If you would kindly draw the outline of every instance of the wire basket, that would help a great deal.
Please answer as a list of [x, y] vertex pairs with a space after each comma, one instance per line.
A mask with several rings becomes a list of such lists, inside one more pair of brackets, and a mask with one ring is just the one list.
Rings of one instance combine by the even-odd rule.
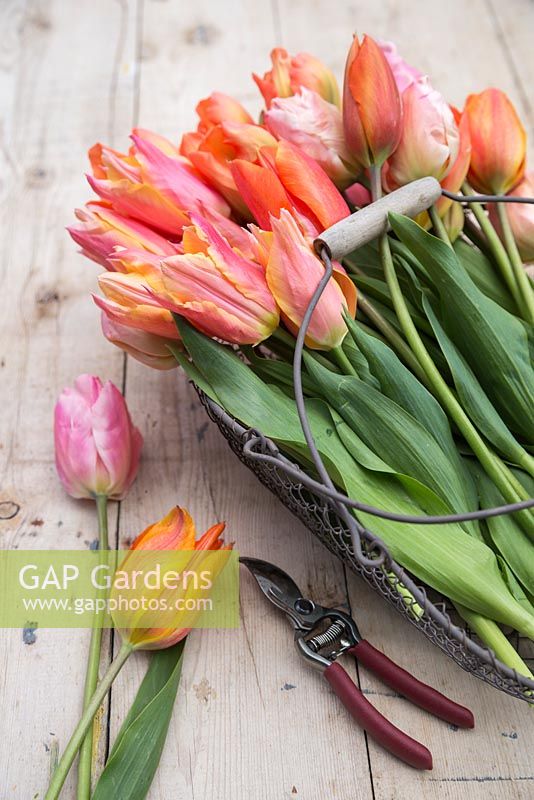
[[[364, 580], [405, 618], [466, 671], [513, 697], [531, 702], [534, 689], [534, 681], [522, 676], [498, 660], [493, 652], [480, 644], [469, 630], [460, 627], [452, 621], [450, 613], [455, 613], [447, 606], [443, 597], [418, 583], [388, 556], [388, 566], [395, 569], [396, 575], [382, 565], [362, 564], [355, 554], [350, 532], [334, 509], [330, 501], [318, 495], [287, 475], [283, 466], [289, 462], [273, 442], [255, 431], [245, 428], [195, 386], [197, 392], [209, 416], [216, 424], [237, 456], [256, 476], [328, 549]], [[514, 633], [511, 641], [527, 663], [534, 662], [534, 654], [530, 641]], [[418, 613], [414, 612], [413, 604], [398, 590], [399, 584], [407, 584], [419, 607]], [[254, 459], [254, 452], [268, 454], [279, 460], [280, 466]], [[361, 538], [362, 550], [369, 555], [373, 546], [372, 538]], [[406, 576], [406, 580], [400, 580], [398, 574]], [[293, 463], [294, 469], [301, 469]]]

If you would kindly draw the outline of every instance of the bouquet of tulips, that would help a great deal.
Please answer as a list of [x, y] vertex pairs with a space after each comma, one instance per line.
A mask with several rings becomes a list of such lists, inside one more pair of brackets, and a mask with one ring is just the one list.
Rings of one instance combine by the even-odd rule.
[[[255, 79], [265, 103], [257, 122], [235, 99], [216, 92], [198, 103], [198, 128], [175, 143], [147, 130], [135, 129], [127, 154], [97, 143], [91, 150], [89, 183], [99, 197], [77, 212], [79, 223], [69, 230], [84, 254], [107, 269], [98, 279], [102, 295], [95, 296], [105, 337], [148, 366], [166, 370], [180, 364], [193, 381], [237, 420], [264, 433], [305, 470], [314, 471], [297, 412], [291, 368], [297, 331], [325, 269], [311, 243], [325, 230], [357, 209], [421, 177], [433, 176], [447, 193], [415, 220], [392, 214], [390, 230], [337, 264], [314, 312], [305, 339], [303, 380], [306, 408], [318, 450], [336, 487], [365, 503], [405, 515], [457, 514], [530, 500], [534, 484], [534, 372], [532, 368], [534, 289], [526, 262], [534, 258], [534, 206], [491, 201], [487, 195], [527, 197], [534, 193], [534, 178], [525, 172], [526, 134], [510, 100], [496, 88], [469, 96], [462, 112], [451, 107], [425, 76], [401, 59], [394, 45], [354, 37], [347, 59], [342, 99], [333, 73], [314, 56], [273, 50], [271, 71]], [[418, 578], [450, 599], [464, 618], [506, 664], [533, 677], [502, 631], [501, 625], [534, 639], [534, 513], [526, 506], [517, 514], [439, 525], [408, 525], [362, 513], [358, 517], [384, 541], [392, 557]]]

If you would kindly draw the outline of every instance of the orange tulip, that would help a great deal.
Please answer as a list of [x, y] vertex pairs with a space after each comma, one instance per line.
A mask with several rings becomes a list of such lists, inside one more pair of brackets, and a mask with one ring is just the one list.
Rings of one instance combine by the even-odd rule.
[[[128, 572], [136, 562], [136, 554], [140, 551], [212, 551], [232, 549], [233, 545], [225, 545], [222, 536], [225, 526], [224, 522], [214, 525], [197, 540], [194, 522], [186, 509], [175, 507], [162, 519], [146, 528], [135, 540], [120, 567], [120, 571]], [[177, 643], [189, 633], [190, 628], [152, 628], [128, 627], [128, 615], [132, 622], [140, 623], [139, 612], [122, 611], [118, 614], [111, 612], [124, 642], [136, 649], [154, 650], [167, 648]], [[165, 604], [169, 609], [176, 605], [177, 593], [184, 590], [162, 587], [151, 592], [152, 599]], [[119, 590], [114, 584], [110, 593], [111, 608]], [[198, 566], [201, 562], [192, 555], [191, 566]], [[219, 568], [224, 566], [222, 559]]]
[[291, 58], [284, 48], [274, 48], [271, 53], [272, 69], [264, 74], [263, 79], [254, 74], [253, 77], [264, 98], [267, 108], [271, 106], [272, 100], [277, 97], [288, 97], [295, 93], [302, 87], [309, 89], [317, 93], [327, 101], [339, 107], [340, 103], [338, 86], [334, 74], [320, 60], [307, 53], [300, 53]]
[[[468, 172], [471, 159], [471, 140], [469, 126], [469, 122], [466, 114], [451, 106], [452, 112], [459, 131], [459, 143], [458, 154], [448, 174], [442, 179], [441, 184], [443, 188], [453, 193], [459, 193], [466, 178]], [[449, 210], [453, 201], [443, 196], [437, 200], [436, 207], [441, 217]]]
[[168, 345], [175, 346], [180, 343], [172, 339], [167, 339], [127, 325], [121, 324], [104, 312], [102, 312], [101, 324], [103, 333], [106, 339], [146, 366], [161, 370], [167, 370], [179, 367], [178, 364]]
[[[272, 233], [256, 232], [259, 242], [259, 251], [265, 260], [267, 282], [281, 310], [284, 323], [296, 337], [313, 292], [324, 273], [324, 268], [314, 252], [311, 240], [305, 236], [297, 222], [287, 210], [282, 209], [279, 219], [271, 218]], [[328, 284], [313, 314], [306, 338], [306, 344], [313, 349], [328, 350], [339, 345], [345, 336], [347, 329], [342, 317], [345, 306], [353, 317], [356, 309], [356, 288], [338, 264], [333, 277]]]
[[380, 166], [395, 150], [400, 140], [402, 129], [402, 111], [400, 95], [389, 63], [377, 43], [370, 36], [365, 36], [361, 44], [355, 35], [346, 63], [343, 98], [343, 118], [346, 142], [352, 157], [356, 159], [364, 169], [372, 165]]
[[88, 202], [84, 208], [74, 210], [80, 224], [76, 226], [68, 226], [67, 229], [73, 239], [81, 248], [82, 254], [109, 269], [113, 269], [108, 258], [116, 246], [141, 248], [153, 253], [157, 253], [161, 255], [170, 255], [176, 252], [175, 245], [149, 228], [133, 219], [124, 217], [116, 212], [111, 206], [101, 202]]
[[237, 101], [233, 98], [223, 93], [218, 92], [214, 92], [208, 97], [203, 99], [197, 104], [196, 109], [199, 118], [198, 133], [206, 133], [213, 127], [219, 124], [230, 122], [230, 123], [253, 124], [253, 120], [244, 107]]
[[469, 122], [472, 147], [471, 160], [468, 179], [475, 191], [492, 194], [506, 194], [519, 183], [524, 174], [526, 154], [526, 134], [514, 107], [505, 93], [497, 89], [490, 88], [479, 94], [468, 96], [464, 112]]
[[264, 270], [260, 264], [247, 258], [235, 248], [205, 219], [192, 213], [191, 218], [193, 225], [185, 229], [183, 239], [184, 253], [162, 260], [162, 267], [164, 291], [156, 290], [154, 297], [161, 305], [183, 316], [204, 333], [237, 344], [257, 344], [271, 335], [279, 323], [278, 309], [266, 282]]
[[238, 214], [244, 218], [250, 218], [249, 211], [236, 186], [230, 165], [236, 158], [252, 162], [257, 161], [259, 150], [265, 146], [276, 146], [276, 140], [265, 128], [252, 124], [227, 121], [209, 127], [205, 133], [197, 132], [185, 134], [182, 139], [181, 153], [188, 158], [201, 175], [216, 188]]
[[216, 209], [221, 214], [229, 217], [230, 209], [222, 196], [205, 182], [194, 168], [169, 141], [149, 131], [135, 129], [132, 133], [133, 146], [127, 156], [100, 144], [95, 145], [89, 152], [93, 175], [88, 177], [89, 183], [100, 197], [111, 204], [114, 210], [120, 214], [140, 220], [171, 236], [178, 236], [189, 221], [188, 213], [192, 210], [201, 210], [204, 206]]
[[294, 96], [283, 98], [274, 98], [269, 108], [264, 115], [264, 121], [268, 130], [276, 137], [293, 143], [319, 164], [334, 183], [341, 189], [353, 181], [358, 171], [356, 165], [351, 162], [351, 158], [345, 143], [342, 116], [339, 108], [323, 99], [318, 93], [302, 87]]
[[290, 143], [282, 140], [277, 144], [276, 148], [265, 148], [260, 151], [259, 164], [253, 164], [238, 159], [232, 163], [231, 168], [237, 186], [246, 203], [259, 225], [266, 230], [271, 228], [271, 217], [279, 217], [282, 209], [288, 210], [298, 218], [310, 236], [315, 236], [350, 213], [348, 206], [340, 193], [321, 167], [301, 150]]

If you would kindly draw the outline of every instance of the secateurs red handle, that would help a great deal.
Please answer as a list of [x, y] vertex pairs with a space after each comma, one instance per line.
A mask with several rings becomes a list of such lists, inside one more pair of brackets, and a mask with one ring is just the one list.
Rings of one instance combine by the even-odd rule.
[[372, 706], [341, 665], [334, 662], [324, 670], [324, 676], [345, 707], [360, 726], [377, 742], [394, 755], [409, 765], [417, 769], [426, 770], [432, 770], [432, 755], [426, 747], [389, 722], [377, 709]]
[[394, 662], [366, 640], [361, 640], [346, 651], [357, 657], [358, 661], [369, 669], [387, 685], [408, 699], [416, 705], [428, 711], [435, 716], [461, 728], [473, 728], [475, 723], [472, 712], [467, 708], [453, 701], [435, 689], [419, 680]]

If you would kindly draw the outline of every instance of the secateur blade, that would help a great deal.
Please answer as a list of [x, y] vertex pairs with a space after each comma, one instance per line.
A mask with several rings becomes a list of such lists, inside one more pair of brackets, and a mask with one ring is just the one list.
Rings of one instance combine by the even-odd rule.
[[289, 617], [296, 629], [311, 630], [319, 619], [324, 615], [324, 609], [303, 596], [299, 588], [290, 576], [280, 568], [264, 560], [245, 557], [240, 557], [240, 561], [252, 574], [263, 593], [272, 603]]

